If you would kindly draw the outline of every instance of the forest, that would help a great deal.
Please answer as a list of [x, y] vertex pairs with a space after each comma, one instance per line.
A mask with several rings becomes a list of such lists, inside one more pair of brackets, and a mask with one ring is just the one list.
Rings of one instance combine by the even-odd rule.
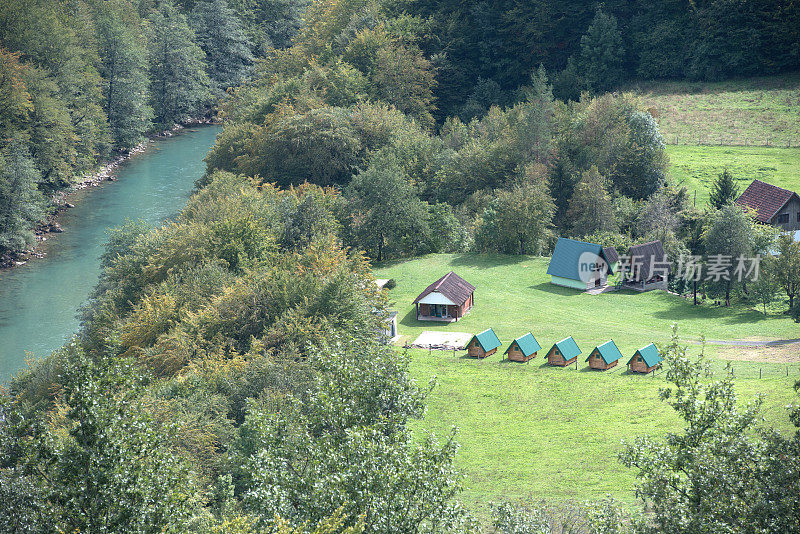
[[53, 209], [52, 195], [97, 169], [100, 164], [139, 145], [146, 135], [210, 115], [221, 94], [248, 79], [255, 59], [274, 47], [286, 45], [299, 26], [303, 3], [265, 2], [255, 5], [214, 0], [180, 3], [139, 0], [81, 0], [58, 2], [43, 0], [9, 0], [0, 5], [0, 173], [0, 255], [25, 249], [33, 240], [32, 227]]
[[[225, 126], [206, 159], [207, 171], [181, 215], [155, 229], [134, 221], [112, 231], [103, 258], [101, 280], [80, 313], [81, 331], [62, 348], [16, 375], [0, 393], [0, 531], [21, 533], [80, 532], [356, 533], [361, 532], [478, 532], [484, 527], [459, 500], [463, 478], [455, 463], [459, 434], [411, 431], [436, 383], [412, 380], [409, 354], [386, 344], [380, 333], [388, 298], [374, 283], [372, 263], [437, 252], [491, 252], [512, 255], [548, 255], [558, 235], [586, 239], [621, 250], [652, 239], [662, 240], [669, 256], [752, 255], [780, 247], [781, 259], [764, 267], [766, 281], [748, 286], [730, 279], [690, 286], [675, 278], [670, 289], [766, 307], [782, 292], [799, 316], [800, 245], [760, 225], [733, 204], [738, 188], [727, 172], [717, 178], [708, 205], [697, 206], [667, 174], [668, 159], [656, 119], [628, 89], [637, 79], [709, 79], [784, 72], [800, 68], [800, 6], [796, 3], [721, 0], [685, 2], [421, 2], [417, 0], [162, 0], [14, 0], [0, 5], [3, 101], [0, 144], [0, 252], [29, 245], [32, 227], [49, 208], [48, 197], [114, 154], [135, 147], [149, 133], [212, 114]], [[642, 438], [625, 445], [618, 460], [637, 472], [641, 515], [597, 495], [599, 505], [575, 511], [587, 518], [585, 533], [800, 532], [800, 432], [781, 433], [760, 424], [758, 400], [741, 406], [731, 373], [713, 378], [676, 338], [664, 351], [670, 369], [662, 397], [685, 423], [685, 431], [661, 440]], [[504, 533], [550, 532], [545, 513], [502, 502], [493, 508], [492, 529]], [[800, 412], [789, 411], [789, 424], [800, 427]]]

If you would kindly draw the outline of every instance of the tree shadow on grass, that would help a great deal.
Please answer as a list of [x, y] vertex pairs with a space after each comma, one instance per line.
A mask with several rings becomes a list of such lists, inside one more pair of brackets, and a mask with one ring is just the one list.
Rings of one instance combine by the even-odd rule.
[[579, 290], [564, 287], [545, 282], [530, 286], [527, 288], [529, 289], [537, 290], [565, 297], [572, 297], [581, 295], [583, 292]]
[[658, 295], [659, 300], [667, 304], [669, 308], [654, 313], [654, 317], [660, 318], [672, 322], [702, 319], [712, 319], [732, 325], [741, 324], [758, 324], [781, 318], [781, 315], [766, 316], [755, 310], [736, 304], [730, 307], [705, 305], [695, 306], [690, 301], [674, 295], [663, 293]]
[[480, 269], [512, 265], [514, 265], [531, 260], [530, 256], [509, 255], [489, 254], [476, 254], [466, 253], [457, 255], [451, 260], [450, 264], [455, 267], [468, 267]]

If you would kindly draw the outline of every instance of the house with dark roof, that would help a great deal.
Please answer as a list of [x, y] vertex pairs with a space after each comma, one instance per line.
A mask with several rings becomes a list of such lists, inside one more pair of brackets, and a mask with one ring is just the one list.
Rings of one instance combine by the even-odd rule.
[[624, 268], [623, 279], [626, 286], [641, 291], [646, 291], [654, 289], [660, 289], [667, 290], [668, 277], [670, 266], [661, 242], [658, 240], [632, 246], [629, 251], [628, 263]]
[[581, 353], [574, 339], [570, 336], [554, 344], [553, 346], [547, 354], [547, 359], [549, 365], [560, 366], [564, 367], [576, 362], [578, 357]]
[[558, 238], [547, 272], [551, 277], [551, 284], [583, 290], [606, 286], [608, 276], [614, 272], [612, 265], [618, 262], [619, 258], [616, 250], [612, 247], [603, 248], [601, 245], [564, 238]]
[[494, 354], [501, 345], [501, 342], [491, 327], [490, 328], [474, 336], [467, 345], [467, 351], [469, 356], [473, 357], [484, 358]]
[[774, 226], [786, 231], [800, 230], [800, 196], [795, 192], [765, 183], [759, 180], [754, 180], [735, 202], [740, 206], [754, 210], [756, 219], [762, 223]]
[[447, 321], [446, 322], [456, 321], [462, 317], [472, 308], [474, 301], [473, 294], [476, 288], [455, 273], [451, 271], [427, 287], [414, 301], [417, 320]]
[[627, 364], [630, 371], [640, 373], [648, 373], [653, 371], [660, 367], [663, 359], [655, 345], [652, 343], [638, 350], [637, 350]]
[[533, 335], [530, 332], [513, 340], [504, 353], [509, 361], [526, 362], [535, 357], [541, 348], [540, 344]]
[[613, 340], [609, 340], [609, 341], [594, 348], [585, 361], [588, 362], [591, 369], [602, 370], [607, 370], [617, 365], [619, 360], [622, 358], [622, 354]]

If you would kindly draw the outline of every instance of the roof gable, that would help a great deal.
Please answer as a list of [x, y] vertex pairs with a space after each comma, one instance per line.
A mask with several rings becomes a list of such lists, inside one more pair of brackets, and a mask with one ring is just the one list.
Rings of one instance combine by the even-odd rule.
[[663, 361], [663, 359], [655, 345], [652, 343], [637, 350], [628, 362], [629, 365], [637, 355], [641, 356], [647, 366], [651, 367]]
[[551, 260], [548, 266], [547, 274], [563, 278], [574, 280], [581, 280], [579, 271], [581, 255], [585, 253], [592, 253], [603, 259], [608, 265], [610, 263], [604, 254], [604, 249], [600, 245], [586, 242], [563, 238], [559, 238], [556, 243]]
[[527, 357], [540, 350], [541, 346], [531, 332], [526, 334], [515, 339], [504, 352], [508, 353], [515, 343], [525, 357]]
[[490, 328], [473, 336], [468, 345], [472, 343], [473, 340], [477, 340], [481, 347], [486, 352], [497, 348], [502, 344], [492, 328]]
[[[622, 358], [622, 354], [613, 340], [609, 340], [609, 341], [596, 347], [595, 349], [600, 355], [603, 360], [606, 364], [610, 364]], [[588, 362], [591, 357], [591, 352], [590, 355], [586, 360]]]
[[463, 305], [475, 291], [475, 287], [468, 283], [454, 272], [450, 272], [428, 286], [414, 301], [415, 304], [420, 302], [424, 298], [431, 293], [436, 292], [440, 293], [450, 300], [458, 305]]
[[756, 219], [760, 222], [765, 223], [769, 223], [774, 216], [793, 198], [800, 198], [795, 192], [766, 183], [759, 180], [754, 180], [736, 200], [736, 204], [743, 207], [748, 207], [756, 211]]
[[565, 360], [569, 360], [574, 358], [578, 356], [581, 352], [573, 338], [571, 336], [555, 343], [554, 347], [557, 347], [562, 356]]
[[618, 252], [615, 247], [603, 247], [603, 253], [605, 258], [609, 265], [613, 265], [619, 261], [619, 256]]
[[656, 264], [665, 262], [666, 256], [663, 246], [660, 240], [658, 240], [631, 246], [629, 253], [631, 264], [631, 268], [635, 268], [636, 272], [634, 273], [638, 279], [649, 280], [653, 271], [655, 270]]

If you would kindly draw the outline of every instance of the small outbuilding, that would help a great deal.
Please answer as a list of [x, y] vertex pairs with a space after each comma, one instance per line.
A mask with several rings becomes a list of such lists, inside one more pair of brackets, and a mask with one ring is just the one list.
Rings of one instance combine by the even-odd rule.
[[606, 370], [616, 366], [622, 357], [622, 354], [613, 340], [609, 340], [609, 341], [594, 348], [586, 360], [589, 364], [589, 367], [596, 370]]
[[663, 359], [655, 345], [652, 343], [638, 350], [637, 350], [627, 364], [630, 371], [640, 373], [649, 373], [661, 367]]
[[472, 308], [474, 301], [473, 294], [476, 288], [452, 271], [427, 287], [414, 301], [416, 308], [416, 320], [442, 321], [447, 322], [456, 321], [462, 317]]
[[601, 245], [564, 238], [559, 238], [556, 243], [547, 272], [551, 277], [551, 284], [582, 290], [587, 290], [606, 286], [608, 276], [614, 272], [612, 265], [616, 265], [619, 260], [618, 252], [612, 247], [603, 248]]
[[509, 361], [526, 362], [537, 356], [537, 354], [541, 347], [539, 343], [533, 335], [530, 332], [513, 340], [505, 352], [505, 354]]
[[548, 364], [556, 366], [566, 366], [576, 362], [578, 357], [581, 353], [574, 339], [571, 336], [556, 343], [553, 346], [547, 354]]
[[630, 262], [625, 277], [625, 284], [635, 290], [644, 291], [655, 289], [667, 290], [670, 265], [668, 261], [661, 241], [657, 240], [630, 247], [629, 255]]
[[484, 358], [494, 354], [501, 345], [501, 342], [491, 327], [481, 333], [474, 335], [467, 345], [467, 351], [469, 356], [473, 357]]
[[398, 334], [398, 328], [397, 321], [398, 311], [391, 311], [388, 315], [383, 321], [383, 333], [385, 337], [389, 340], [394, 339]]

